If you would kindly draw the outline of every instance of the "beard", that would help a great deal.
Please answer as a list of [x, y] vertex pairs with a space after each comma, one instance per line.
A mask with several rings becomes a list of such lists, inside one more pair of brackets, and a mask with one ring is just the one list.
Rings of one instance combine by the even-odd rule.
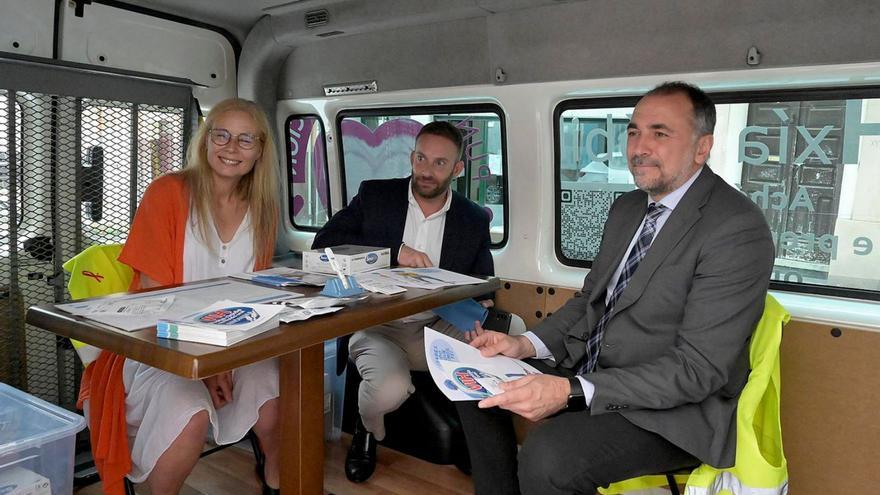
[[428, 179], [414, 175], [413, 178], [413, 193], [425, 199], [433, 199], [442, 196], [449, 188], [453, 179], [452, 174], [450, 174], [445, 180], [439, 181], [432, 179]]
[[[657, 160], [650, 160], [639, 156], [631, 157], [631, 170], [636, 186], [641, 190], [652, 196], [668, 193], [672, 191], [673, 180], [664, 176]], [[654, 166], [660, 175], [656, 177], [650, 177], [642, 173], [637, 173], [638, 167], [646, 165]]]

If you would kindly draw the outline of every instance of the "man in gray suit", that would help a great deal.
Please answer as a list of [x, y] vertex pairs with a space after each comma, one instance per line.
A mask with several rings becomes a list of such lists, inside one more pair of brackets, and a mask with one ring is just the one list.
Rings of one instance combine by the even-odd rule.
[[[628, 127], [627, 156], [638, 190], [622, 195], [611, 207], [598, 254], [579, 294], [530, 332], [516, 337], [483, 330], [472, 343], [486, 356], [501, 354], [530, 361], [546, 372], [503, 384], [504, 393], [480, 402], [457, 402], [469, 444], [476, 494], [594, 494], [597, 487], [643, 474], [660, 473], [704, 462], [717, 467], [730, 467], [735, 461], [736, 403], [749, 374], [748, 342], [762, 312], [774, 258], [774, 247], [767, 223], [757, 207], [705, 165], [714, 141], [715, 108], [709, 97], [695, 86], [677, 82], [658, 86], [639, 100]], [[531, 430], [518, 455], [510, 417], [511, 412], [532, 420], [546, 419]]]

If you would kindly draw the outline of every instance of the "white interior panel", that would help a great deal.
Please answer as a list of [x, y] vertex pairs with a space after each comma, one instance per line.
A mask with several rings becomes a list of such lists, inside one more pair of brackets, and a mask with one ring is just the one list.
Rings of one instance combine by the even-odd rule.
[[190, 26], [100, 4], [86, 5], [83, 17], [75, 17], [73, 6], [66, 4], [61, 15], [61, 56], [63, 60], [187, 79], [195, 82], [194, 96], [198, 98], [203, 109], [209, 108], [222, 99], [236, 95], [236, 70], [234, 52], [229, 42], [219, 33], [202, 28]]
[[39, 2], [31, 0], [0, 0], [0, 50], [29, 56], [52, 57], [54, 3], [46, 1]]

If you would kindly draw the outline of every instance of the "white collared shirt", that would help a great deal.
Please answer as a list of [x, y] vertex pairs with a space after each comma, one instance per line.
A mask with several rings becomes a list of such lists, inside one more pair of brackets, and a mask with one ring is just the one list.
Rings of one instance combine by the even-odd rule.
[[[409, 247], [424, 253], [428, 256], [433, 266], [438, 267], [441, 258], [442, 242], [445, 229], [446, 214], [450, 208], [452, 197], [451, 191], [447, 189], [447, 197], [444, 206], [438, 211], [426, 218], [412, 192], [412, 178], [407, 189], [408, 195], [408, 207], [403, 238], [403, 243]], [[407, 322], [427, 320], [436, 316], [431, 312], [427, 311], [404, 317], [402, 321]]]
[[435, 268], [439, 266], [443, 237], [445, 229], [446, 214], [450, 208], [452, 197], [451, 191], [447, 190], [447, 197], [444, 206], [438, 211], [427, 217], [423, 213], [412, 192], [412, 178], [408, 188], [408, 208], [402, 242], [411, 248], [426, 254]]

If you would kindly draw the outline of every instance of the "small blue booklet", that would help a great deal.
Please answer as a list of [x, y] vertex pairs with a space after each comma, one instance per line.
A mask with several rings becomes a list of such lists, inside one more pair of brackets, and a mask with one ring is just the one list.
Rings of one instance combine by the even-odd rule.
[[257, 283], [279, 287], [285, 287], [290, 286], [303, 285], [304, 283], [302, 279], [278, 275], [257, 275], [250, 280]]
[[276, 267], [255, 272], [247, 272], [232, 274], [230, 277], [248, 280], [261, 284], [277, 287], [286, 287], [300, 285], [307, 285], [320, 286], [324, 285], [326, 281], [333, 277], [329, 275], [310, 273], [287, 267]]
[[463, 300], [437, 308], [431, 311], [463, 332], [474, 330], [474, 322], [477, 321], [484, 323], [488, 315], [488, 310], [473, 299], [463, 299]]

